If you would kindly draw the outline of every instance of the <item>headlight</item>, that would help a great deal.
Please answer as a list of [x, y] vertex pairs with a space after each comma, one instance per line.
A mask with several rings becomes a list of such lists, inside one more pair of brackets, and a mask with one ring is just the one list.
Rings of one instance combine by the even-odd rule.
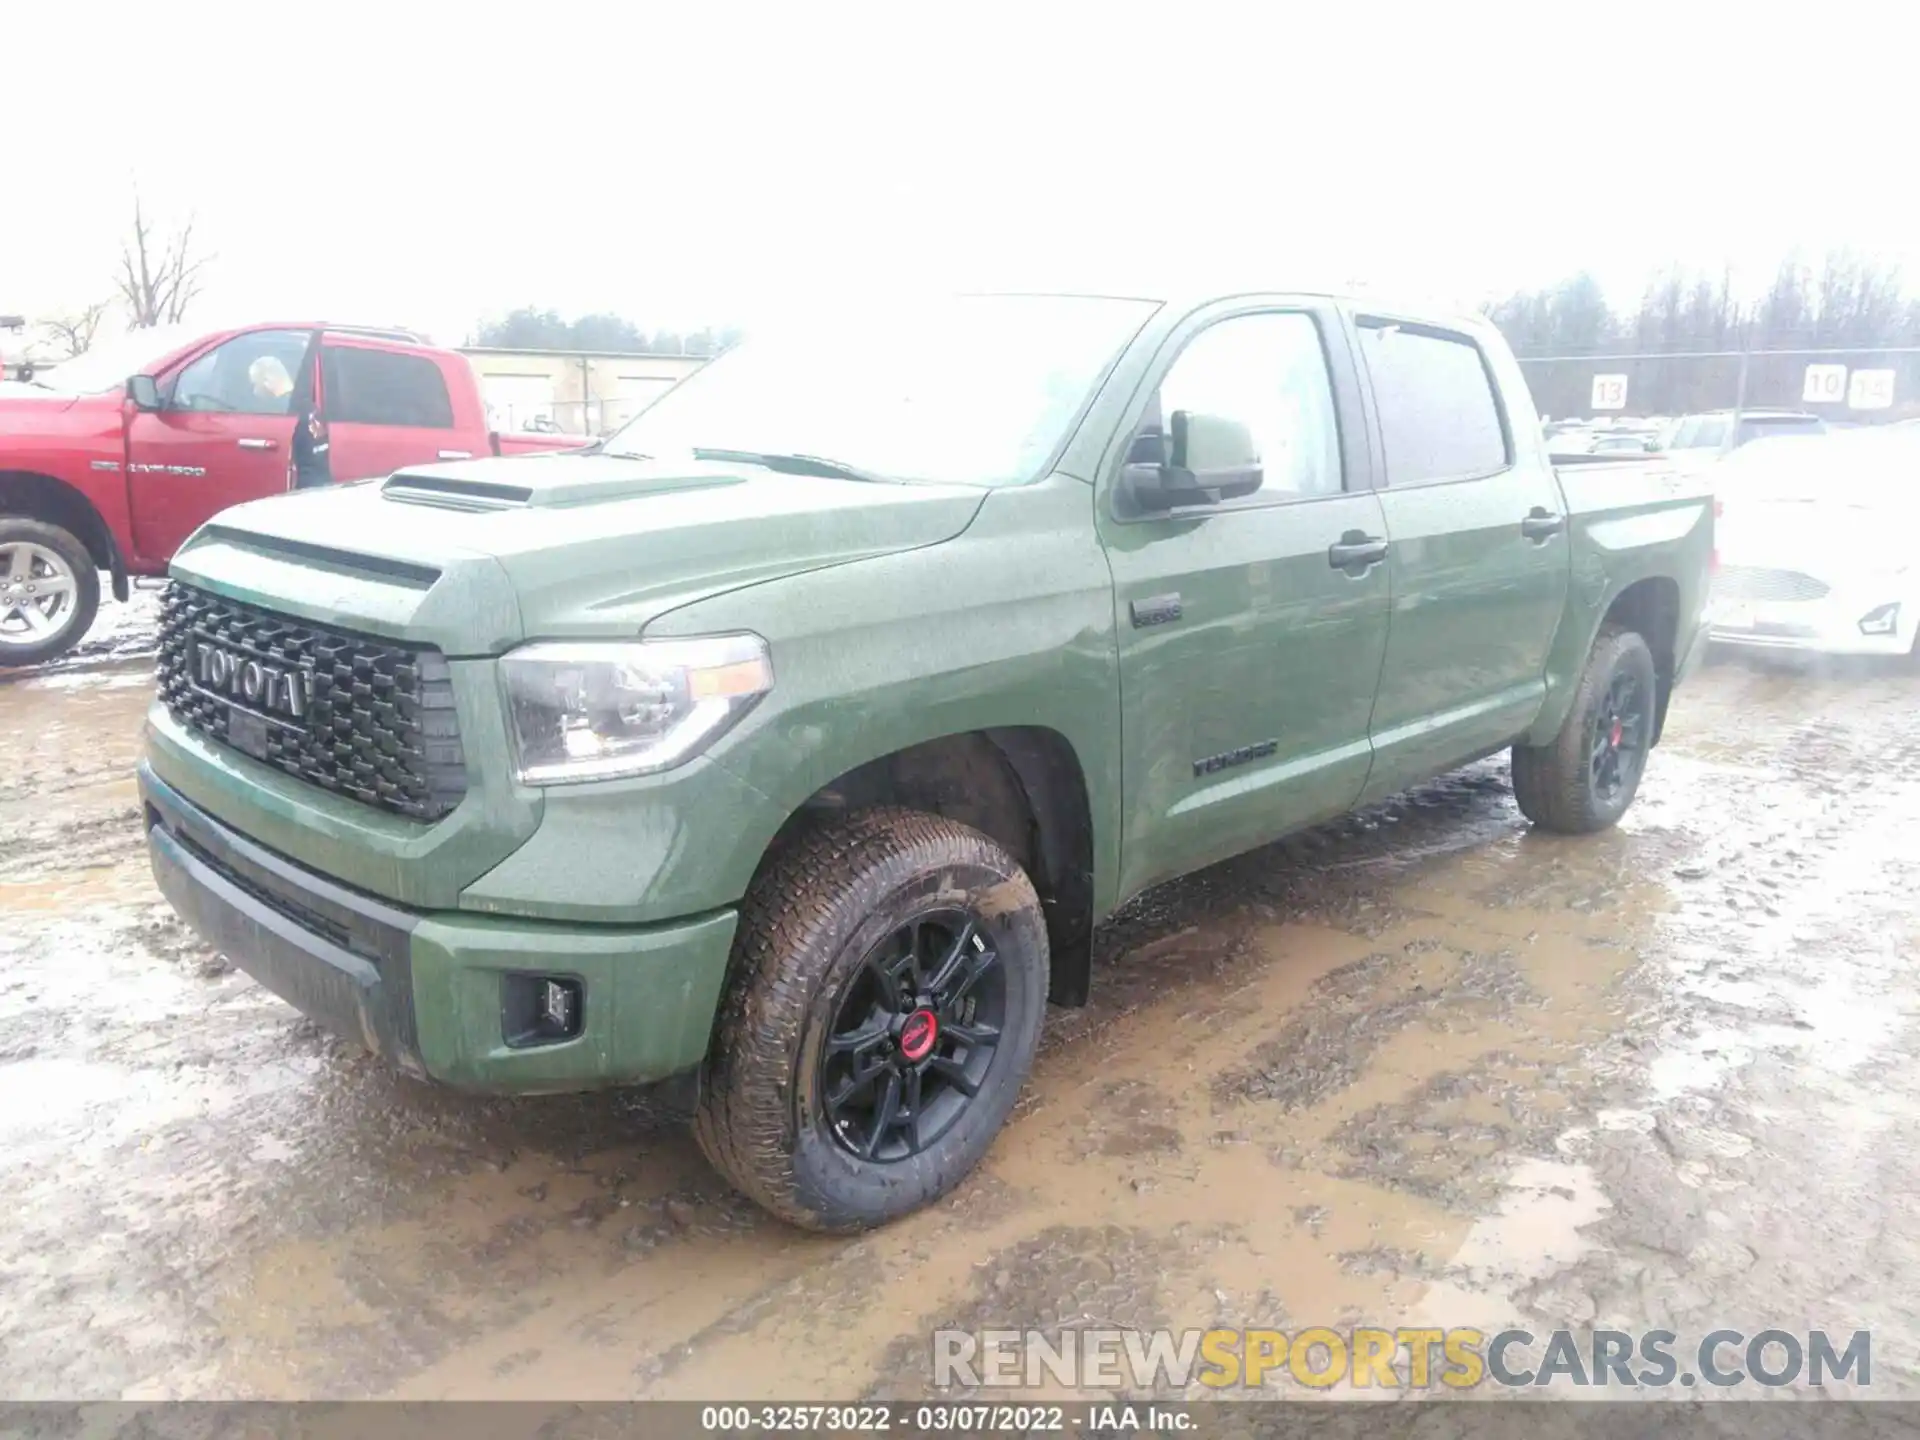
[[690, 640], [620, 643], [536, 643], [509, 653], [502, 661], [519, 781], [539, 787], [653, 773], [678, 765], [701, 751], [743, 715], [773, 684], [772, 666], [765, 642], [753, 635], [730, 635]]

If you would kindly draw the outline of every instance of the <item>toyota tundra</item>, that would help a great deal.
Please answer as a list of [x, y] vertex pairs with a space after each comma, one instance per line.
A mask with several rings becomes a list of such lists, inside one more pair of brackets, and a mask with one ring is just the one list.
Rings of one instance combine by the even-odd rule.
[[1655, 462], [1552, 467], [1520, 369], [1483, 321], [1324, 295], [1245, 293], [1180, 299], [1005, 294], [899, 305], [836, 331], [750, 338], [585, 453], [412, 466], [378, 483], [297, 493], [228, 510], [198, 530], [174, 558], [140, 784], [153, 867], [165, 895], [206, 941], [300, 1009], [422, 1078], [483, 1091], [529, 1093], [691, 1078], [699, 1144], [734, 1185], [781, 1217], [818, 1230], [870, 1227], [937, 1199], [982, 1160], [1029, 1073], [1046, 1007], [1086, 1000], [1094, 925], [1147, 887], [1267, 843], [1481, 757], [1508, 750], [1518, 808], [1539, 827], [1575, 835], [1611, 827], [1629, 806], [1699, 640], [1714, 538], [1711, 496]]

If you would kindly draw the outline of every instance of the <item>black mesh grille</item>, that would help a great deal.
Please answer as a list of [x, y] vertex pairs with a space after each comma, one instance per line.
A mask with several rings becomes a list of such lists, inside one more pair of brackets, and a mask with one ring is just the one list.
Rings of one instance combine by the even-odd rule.
[[[158, 665], [158, 691], [176, 720], [218, 742], [231, 745], [308, 782], [376, 807], [423, 820], [434, 820], [453, 810], [465, 793], [465, 769], [447, 662], [440, 653], [326, 628], [175, 583], [163, 598]], [[253, 703], [205, 687], [195, 650], [210, 646], [235, 662], [256, 661], [263, 671], [305, 675], [304, 690], [298, 704], [274, 703], [273, 695], [287, 698], [288, 686], [269, 683]]]
[[1714, 581], [1714, 599], [1765, 602], [1783, 601], [1792, 602], [1814, 600], [1827, 596], [1831, 586], [1815, 577], [1790, 570], [1730, 565], [1721, 567]]

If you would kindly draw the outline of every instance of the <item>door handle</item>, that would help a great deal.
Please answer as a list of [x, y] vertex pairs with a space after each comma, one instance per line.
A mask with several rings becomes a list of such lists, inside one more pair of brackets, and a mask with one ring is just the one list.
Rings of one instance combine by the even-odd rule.
[[1522, 535], [1537, 542], [1543, 542], [1564, 529], [1566, 522], [1564, 516], [1551, 513], [1540, 507], [1535, 507], [1521, 522]]
[[1359, 531], [1350, 531], [1328, 548], [1328, 560], [1331, 568], [1352, 570], [1363, 569], [1386, 559], [1390, 543], [1384, 538], [1367, 535]]
[[250, 437], [244, 437], [237, 440], [238, 447], [243, 449], [263, 451], [269, 451], [276, 448], [276, 442], [270, 438]]

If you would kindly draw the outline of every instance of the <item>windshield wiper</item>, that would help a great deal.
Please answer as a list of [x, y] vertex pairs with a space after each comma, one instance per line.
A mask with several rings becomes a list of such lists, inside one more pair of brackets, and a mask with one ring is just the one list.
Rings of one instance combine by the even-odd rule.
[[691, 454], [698, 460], [754, 465], [781, 473], [848, 479], [868, 483], [890, 484], [894, 482], [879, 474], [824, 457], [802, 454], [771, 453], [719, 448], [693, 447]]

